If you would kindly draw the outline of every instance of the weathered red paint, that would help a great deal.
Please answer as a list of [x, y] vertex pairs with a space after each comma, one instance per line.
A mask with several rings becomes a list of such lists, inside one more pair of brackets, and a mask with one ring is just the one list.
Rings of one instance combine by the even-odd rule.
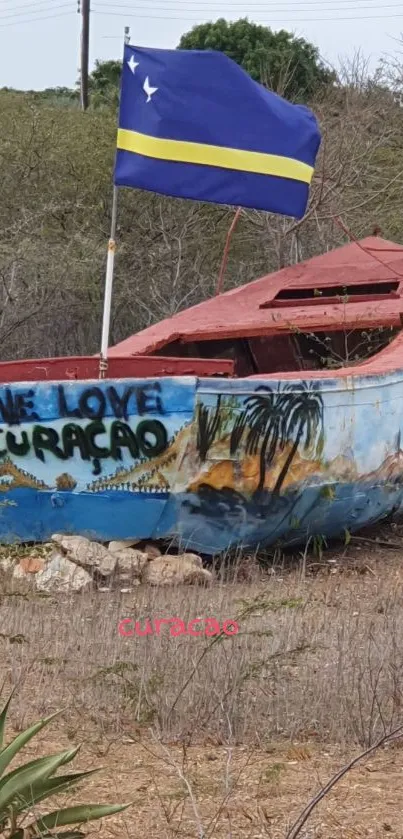
[[[276, 301], [272, 301], [260, 305], [260, 309], [276, 308], [280, 305], [282, 309], [287, 308], [291, 308], [313, 306], [333, 306], [336, 298], [324, 296], [316, 299], [305, 299], [301, 298], [292, 300], [282, 300], [278, 305]], [[384, 294], [375, 294], [371, 295], [370, 294], [357, 296], [353, 295], [349, 295], [349, 304], [356, 303], [375, 303], [379, 301], [395, 299], [393, 300], [399, 300], [399, 294], [391, 294], [386, 297]]]
[[[235, 364], [231, 359], [188, 358], [150, 355], [175, 342], [179, 344], [246, 337], [273, 336], [289, 333], [294, 330], [302, 332], [366, 329], [382, 326], [400, 327], [403, 323], [403, 247], [376, 237], [370, 237], [357, 243], [352, 243], [328, 253], [279, 271], [215, 297], [152, 326], [110, 348], [107, 378], [141, 378], [161, 376], [233, 376]], [[97, 379], [99, 375], [99, 357], [91, 356], [0, 362], [0, 383], [43, 380]], [[377, 355], [353, 367], [334, 370], [304, 371], [304, 379], [344, 378], [364, 374], [377, 375], [403, 368], [403, 332]], [[347, 302], [326, 295], [326, 288], [377, 284], [393, 281], [398, 286], [392, 293], [356, 294], [350, 295]], [[322, 289], [320, 298], [275, 299], [284, 289]], [[278, 373], [260, 373], [248, 378], [278, 378]], [[281, 372], [282, 379], [295, 379], [294, 372]]]
[[[370, 237], [357, 243], [352, 243], [328, 253], [279, 271], [213, 298], [148, 328], [111, 348], [110, 355], [153, 353], [174, 342], [188, 343], [218, 339], [280, 335], [295, 330], [306, 332], [323, 330], [327, 332], [343, 329], [365, 329], [383, 326], [400, 327], [403, 317], [403, 247], [376, 237]], [[326, 299], [326, 287], [375, 284], [388, 281], [398, 281], [397, 291], [390, 295], [365, 295], [359, 299], [355, 296], [346, 303], [333, 298], [326, 300], [318, 300], [312, 307], [312, 298], [305, 301], [274, 300], [283, 289], [320, 288]], [[388, 348], [370, 360], [351, 368], [329, 371], [304, 371], [304, 378], [346, 377], [364, 372], [378, 374], [390, 369], [403, 367], [403, 342], [397, 337]], [[277, 374], [263, 374], [263, 378], [278, 377]], [[295, 378], [295, 373], [287, 373], [284, 378]]]
[[[167, 376], [233, 376], [234, 364], [232, 360], [174, 358], [139, 356], [122, 356], [112, 357], [108, 365], [107, 378], [141, 378]], [[98, 379], [99, 375], [99, 357], [72, 357], [31, 360], [25, 360], [0, 363], [0, 384], [21, 381], [41, 381], [46, 380], [53, 381]]]

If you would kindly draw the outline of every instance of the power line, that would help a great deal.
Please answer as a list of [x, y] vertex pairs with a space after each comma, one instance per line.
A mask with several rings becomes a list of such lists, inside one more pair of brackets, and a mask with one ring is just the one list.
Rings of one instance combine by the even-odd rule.
[[[16, 5], [8, 0], [0, 0], [0, 6], [5, 3], [13, 10], [17, 10], [32, 7], [36, 8], [40, 5], [49, 4], [50, 0], [36, 0], [36, 2], [32, 2], [21, 4]], [[1, 8], [1, 12], [9, 10], [6, 8]], [[39, 11], [47, 11], [43, 9], [39, 9]]]
[[[254, 21], [260, 23], [284, 23], [305, 22], [322, 22], [364, 20], [390, 19], [395, 18], [403, 18], [403, 12], [402, 14], [363, 16], [344, 17], [306, 18], [293, 18], [289, 19], [285, 18], [277, 19], [267, 18]], [[101, 12], [94, 9], [94, 13], [100, 16], [110, 16], [154, 20], [170, 20], [187, 21], [196, 23], [200, 22], [200, 18], [191, 18], [184, 16], [153, 16], [134, 13], [133, 15], [115, 12]]]
[[[37, 0], [36, 2], [32, 2], [21, 4], [16, 5], [8, 0], [0, 0], [0, 6], [3, 6], [4, 3], [12, 9], [15, 10], [23, 9], [31, 7], [35, 7], [36, 8], [40, 5], [49, 4], [49, 0]], [[2, 8], [1, 11], [8, 11], [8, 8]]]
[[[197, 11], [206, 9], [214, 11], [218, 14], [230, 12], [234, 6], [239, 6], [247, 13], [255, 11], [259, 7], [266, 9], [280, 0], [268, 0], [268, 2], [262, 3], [256, 0], [250, 5], [246, 2], [239, 2], [229, 3], [229, 0], [225, 0], [229, 7], [228, 9], [224, 9], [223, 3], [218, 7], [211, 4], [211, 0], [206, 2], [199, 0], [194, 4], [189, 5], [189, 0], [164, 0], [164, 10], [169, 11], [190, 11], [194, 9]], [[113, 9], [117, 9], [121, 8], [135, 10], [144, 11], [148, 8], [144, 5], [100, 2], [99, 5]], [[324, 9], [327, 3], [335, 2], [333, 0], [293, 0], [292, 3], [282, 7], [282, 11], [287, 11], [289, 5], [294, 5], [298, 6], [307, 4], [310, 5], [324, 5]], [[356, 3], [365, 2], [365, 0], [337, 0], [341, 3]], [[186, 9], [174, 8], [178, 5], [188, 4]], [[379, 7], [379, 0], [370, 0], [373, 2]], [[394, 5], [402, 6], [402, 1]], [[175, 4], [167, 6], [166, 3]], [[153, 8], [157, 8], [153, 4]]]
[[51, 20], [72, 15], [74, 13], [71, 11], [69, 12], [62, 12], [58, 14], [41, 17], [32, 18], [21, 21], [17, 21], [10, 23], [0, 23], [0, 28], [7, 28], [16, 26], [20, 26], [25, 24], [29, 24], [42, 21]]
[[[39, 14], [53, 10], [67, 8], [71, 8], [71, 3], [64, 3], [57, 6], [51, 6], [45, 9], [39, 10]], [[0, 19], [3, 20], [11, 18], [18, 18], [24, 16], [28, 13], [21, 12], [14, 14], [15, 13], [5, 15], [1, 14]], [[27, 14], [36, 14], [33, 11]]]
[[[373, 11], [377, 11], [377, 7], [371, 6], [364, 6], [358, 7], [354, 6], [343, 8], [337, 7], [329, 7], [323, 8], [323, 11], [359, 11], [369, 9]], [[181, 12], [182, 11], [189, 12], [193, 11], [198, 12], [198, 10], [193, 7], [184, 9], [168, 8], [164, 6], [157, 6], [153, 5], [152, 10]], [[288, 4], [286, 9], [280, 6], [271, 8], [270, 11], [288, 13], [289, 6], [294, 4]], [[402, 2], [383, 5], [382, 9], [389, 8], [402, 8]], [[317, 12], [317, 9], [311, 9], [302, 8], [299, 3], [297, 6], [297, 10], [303, 12]], [[98, 2], [96, 9], [100, 8], [100, 7], [111, 8], [109, 3]], [[305, 5], [317, 4], [318, 0], [303, 0], [304, 4]], [[133, 6], [123, 6], [120, 8], [126, 8], [131, 9], [135, 12], [142, 8]], [[346, 0], [336, 0], [336, 2], [346, 2]], [[253, 9], [247, 10], [253, 14]], [[205, 12], [203, 8], [200, 12]], [[112, 6], [112, 8], [118, 8], [116, 7]], [[335, 0], [330, 1], [335, 2]]]

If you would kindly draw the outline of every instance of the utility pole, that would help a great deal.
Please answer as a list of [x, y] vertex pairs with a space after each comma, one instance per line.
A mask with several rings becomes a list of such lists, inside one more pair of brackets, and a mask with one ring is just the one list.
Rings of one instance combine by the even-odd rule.
[[81, 37], [81, 91], [81, 107], [83, 111], [87, 110], [89, 102], [88, 93], [89, 59], [89, 41], [90, 19], [90, 0], [79, 0], [79, 11], [81, 11], [82, 20]]

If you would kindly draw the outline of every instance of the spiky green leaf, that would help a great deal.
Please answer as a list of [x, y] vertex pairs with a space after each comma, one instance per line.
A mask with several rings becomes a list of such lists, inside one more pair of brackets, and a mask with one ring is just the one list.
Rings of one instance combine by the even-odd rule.
[[130, 804], [120, 805], [96, 805], [80, 805], [73, 807], [63, 809], [59, 809], [44, 816], [38, 819], [33, 825], [38, 831], [43, 833], [44, 830], [49, 830], [71, 824], [81, 824], [86, 822], [95, 820], [122, 812], [130, 806]]
[[6, 768], [14, 757], [34, 736], [54, 719], [61, 712], [57, 712], [33, 725], [19, 734], [11, 743], [0, 751], [0, 777], [3, 775]]
[[76, 787], [81, 781], [101, 770], [97, 768], [92, 770], [78, 772], [59, 776], [45, 780], [31, 786], [25, 791], [19, 794], [17, 799], [13, 806], [14, 812], [18, 813], [25, 809], [30, 809], [44, 799], [54, 795], [63, 793]]
[[71, 754], [71, 749], [69, 751], [39, 759], [34, 766], [23, 766], [2, 780], [0, 787], [0, 819], [4, 818], [7, 814], [7, 809], [13, 801], [21, 795], [26, 796], [30, 787], [37, 785], [43, 780], [47, 780], [66, 760], [66, 756]]
[[[5, 775], [3, 777], [0, 781], [0, 790], [7, 779], [8, 780], [15, 776], [22, 768], [26, 769], [35, 767], [44, 760], [44, 757], [40, 757], [28, 762], [23, 764], [23, 766], [18, 767]], [[65, 758], [60, 765], [64, 765], [69, 762], [73, 760], [77, 754], [80, 748], [80, 746], [65, 752], [60, 752], [51, 755], [47, 755], [46, 758], [55, 757], [60, 757], [64, 754]]]
[[6, 703], [1, 712], [0, 717], [0, 749], [3, 747], [4, 735], [6, 720], [9, 707], [14, 694], [14, 689], [11, 693]]

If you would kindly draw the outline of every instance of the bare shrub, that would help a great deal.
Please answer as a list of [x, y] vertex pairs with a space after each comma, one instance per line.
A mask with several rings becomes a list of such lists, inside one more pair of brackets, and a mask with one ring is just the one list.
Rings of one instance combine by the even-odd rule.
[[[106, 251], [110, 223], [111, 181], [116, 125], [114, 108], [82, 113], [77, 109], [39, 101], [34, 95], [0, 91], [0, 168], [2, 187], [0, 214], [0, 357], [9, 358], [98, 352], [99, 345]], [[322, 126], [323, 140], [306, 217], [297, 222], [263, 213], [242, 211], [231, 244], [224, 284], [225, 290], [279, 268], [338, 246], [347, 240], [343, 231], [334, 221], [339, 215], [358, 238], [369, 234], [377, 227], [385, 237], [401, 240], [400, 208], [403, 174], [403, 111], [381, 72], [371, 76], [360, 55], [352, 65], [341, 69], [338, 82], [324, 91], [312, 105]], [[131, 190], [119, 190], [118, 244], [111, 332], [112, 343], [156, 321], [213, 295], [225, 242], [234, 210], [165, 198]]]

